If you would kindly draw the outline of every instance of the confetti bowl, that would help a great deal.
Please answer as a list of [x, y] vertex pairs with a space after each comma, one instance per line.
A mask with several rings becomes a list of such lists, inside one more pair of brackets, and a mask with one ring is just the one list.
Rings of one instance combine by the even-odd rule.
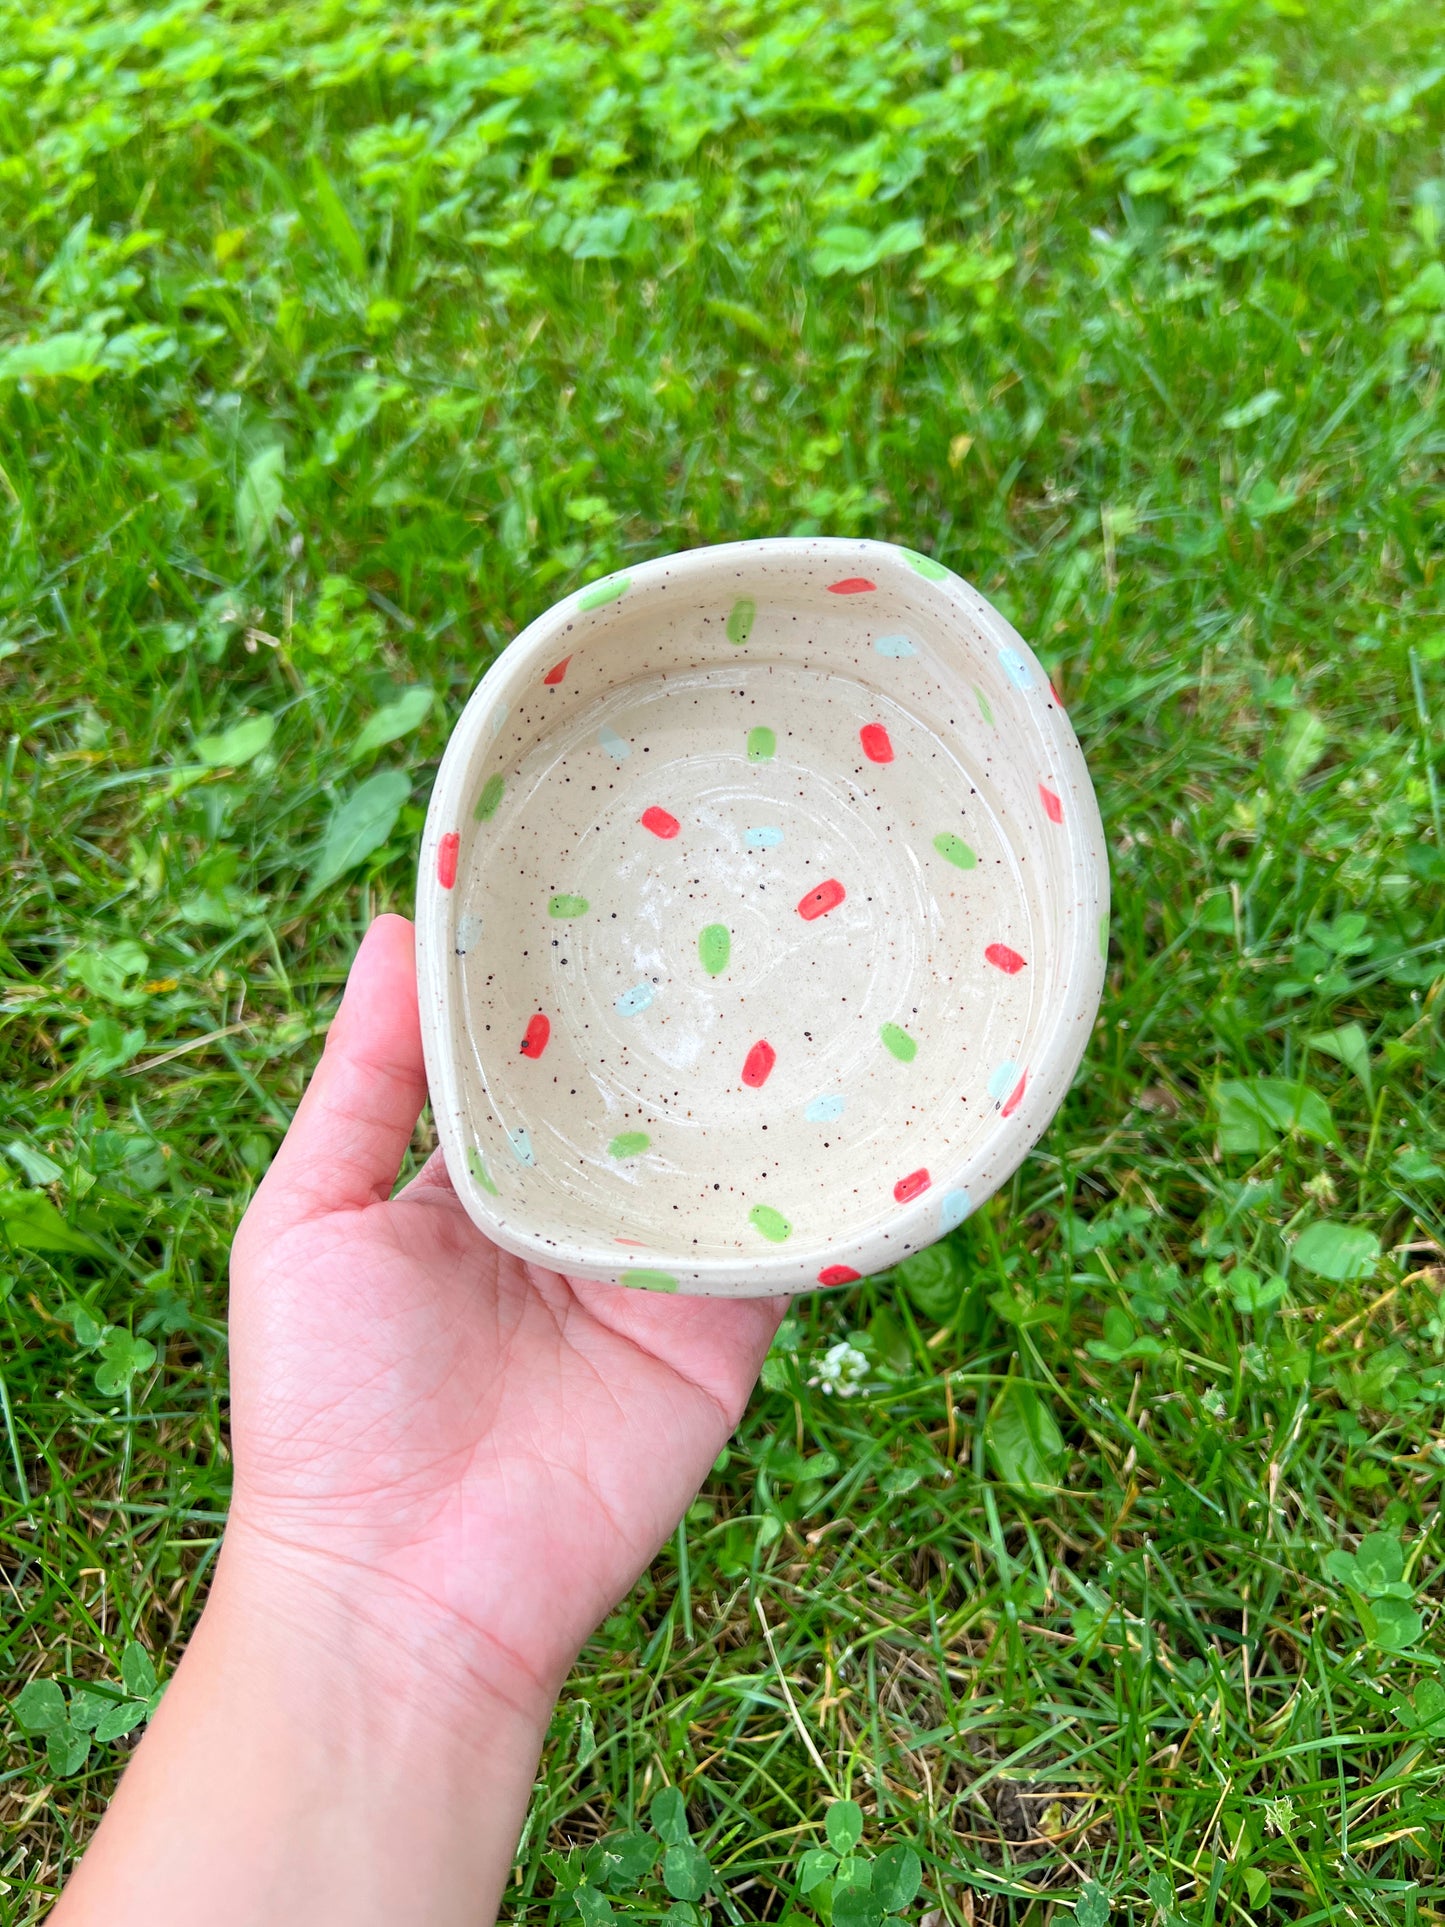
[[448, 744], [429, 807], [416, 912], [422, 1017], [430, 1090], [447, 1167], [470, 1216], [506, 1250], [574, 1276], [695, 1294], [760, 1295], [839, 1285], [887, 1267], [957, 1225], [1010, 1176], [1050, 1122], [1079, 1065], [1101, 993], [1109, 877], [1098, 810], [1078, 742], [1045, 673], [1024, 642], [975, 590], [926, 556], [881, 542], [793, 537], [716, 546], [663, 557], [589, 585], [534, 620], [485, 673]]

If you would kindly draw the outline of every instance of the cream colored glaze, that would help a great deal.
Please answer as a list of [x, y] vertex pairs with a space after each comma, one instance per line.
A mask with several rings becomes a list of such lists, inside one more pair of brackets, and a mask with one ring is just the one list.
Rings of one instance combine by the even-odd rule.
[[[448, 1166], [473, 1216], [506, 1246], [576, 1273], [722, 1293], [808, 1288], [832, 1269], [871, 1272], [934, 1240], [1009, 1176], [1054, 1111], [1078, 1062], [1100, 992], [1107, 879], [1097, 811], [1077, 743], [1040, 667], [1000, 617], [957, 577], [934, 578], [890, 545], [816, 540], [730, 545], [642, 565], [613, 599], [582, 609], [618, 579], [550, 610], [503, 654], [473, 698], [446, 754], [429, 818], [417, 908], [429, 1074]], [[521, 1047], [539, 1016], [549, 1028], [540, 1056]], [[771, 729], [776, 747], [763, 759], [753, 735]], [[758, 1046], [774, 1053], [760, 1083]]]

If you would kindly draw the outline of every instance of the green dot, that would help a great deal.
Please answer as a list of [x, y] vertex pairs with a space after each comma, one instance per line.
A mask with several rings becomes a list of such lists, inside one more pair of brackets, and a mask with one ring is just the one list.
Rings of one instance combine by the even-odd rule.
[[789, 1220], [773, 1207], [761, 1204], [754, 1207], [749, 1214], [749, 1222], [766, 1238], [772, 1242], [779, 1243], [785, 1241], [791, 1234], [793, 1228]]
[[943, 580], [950, 572], [933, 558], [907, 548], [902, 548], [901, 552], [916, 572], [930, 580]]
[[649, 1148], [651, 1140], [648, 1134], [641, 1132], [629, 1132], [620, 1134], [613, 1138], [608, 1148], [610, 1157], [621, 1159], [631, 1158], [641, 1154]]
[[885, 1023], [880, 1030], [881, 1041], [893, 1056], [903, 1063], [911, 1062], [916, 1055], [918, 1047], [916, 1041], [898, 1025], [891, 1023]]
[[982, 689], [975, 684], [974, 691], [980, 712], [985, 722], [991, 727], [994, 723], [994, 716], [988, 700]]
[[552, 896], [549, 903], [549, 914], [555, 918], [575, 918], [584, 915], [590, 907], [587, 899], [581, 896], [563, 893]]
[[970, 869], [976, 866], [978, 859], [973, 849], [954, 833], [944, 832], [935, 836], [933, 843], [935, 850], [948, 861], [961, 869]]
[[493, 1196], [499, 1196], [498, 1188], [491, 1177], [480, 1153], [476, 1147], [469, 1147], [467, 1153], [467, 1164], [469, 1172], [475, 1181], [484, 1191]]
[[758, 762], [771, 759], [776, 751], [776, 739], [775, 732], [767, 726], [757, 726], [749, 731], [747, 739], [747, 756], [750, 761]]
[[496, 812], [503, 798], [505, 786], [503, 775], [494, 772], [485, 782], [476, 802], [474, 813], [476, 819], [480, 821], [489, 820]]
[[729, 642], [741, 646], [747, 642], [756, 617], [756, 603], [752, 598], [742, 597], [733, 604], [726, 621], [725, 629]]
[[705, 971], [712, 976], [717, 976], [727, 968], [730, 956], [730, 934], [728, 928], [721, 924], [710, 924], [700, 932], [698, 940], [699, 957]]
[[630, 577], [624, 574], [599, 580], [580, 591], [576, 605], [580, 612], [603, 606], [621, 597], [630, 585]]
[[680, 1287], [675, 1276], [659, 1270], [636, 1269], [623, 1273], [621, 1281], [627, 1285], [656, 1292], [675, 1293]]

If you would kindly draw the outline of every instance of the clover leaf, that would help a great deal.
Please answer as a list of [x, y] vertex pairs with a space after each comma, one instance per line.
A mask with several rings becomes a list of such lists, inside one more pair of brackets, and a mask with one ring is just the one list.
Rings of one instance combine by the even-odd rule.
[[1374, 1599], [1361, 1612], [1361, 1620], [1367, 1635], [1377, 1647], [1389, 1651], [1402, 1651], [1414, 1645], [1423, 1630], [1423, 1619], [1419, 1612], [1402, 1600], [1387, 1597]]
[[712, 1869], [704, 1854], [690, 1841], [667, 1846], [662, 1860], [662, 1878], [665, 1889], [674, 1900], [699, 1901], [712, 1883]]
[[59, 1777], [68, 1777], [78, 1771], [88, 1758], [91, 1747], [91, 1734], [77, 1729], [68, 1721], [46, 1734], [47, 1760], [51, 1770]]
[[1143, 1359], [1160, 1357], [1164, 1349], [1160, 1341], [1151, 1336], [1138, 1334], [1132, 1318], [1121, 1307], [1113, 1306], [1104, 1312], [1102, 1339], [1089, 1341], [1086, 1348], [1089, 1354], [1106, 1362], [1119, 1363], [1136, 1358]]
[[1413, 1588], [1404, 1578], [1405, 1550], [1393, 1534], [1376, 1532], [1364, 1536], [1354, 1554], [1335, 1549], [1324, 1559], [1325, 1574], [1352, 1593], [1367, 1639], [1383, 1650], [1400, 1651], [1414, 1644], [1423, 1629], [1423, 1619], [1411, 1604]]
[[836, 1872], [838, 1864], [838, 1857], [827, 1848], [813, 1848], [804, 1852], [800, 1859], [798, 1867], [798, 1888], [802, 1894], [807, 1895]]
[[154, 1713], [162, 1695], [150, 1656], [137, 1641], [127, 1644], [121, 1662], [121, 1684], [118, 1689], [107, 1682], [73, 1687], [68, 1702], [59, 1683], [49, 1679], [32, 1680], [13, 1701], [11, 1711], [21, 1730], [37, 1737], [44, 1735], [49, 1769], [60, 1777], [76, 1773], [88, 1758], [93, 1742], [104, 1745], [131, 1732]]
[[117, 1396], [126, 1390], [134, 1378], [153, 1364], [157, 1356], [155, 1347], [149, 1340], [138, 1338], [121, 1328], [107, 1327], [100, 1345], [102, 1362], [95, 1372], [94, 1381], [98, 1392], [105, 1397]]
[[1389, 1598], [1408, 1600], [1413, 1597], [1413, 1589], [1403, 1578], [1405, 1555], [1400, 1542], [1388, 1533], [1377, 1532], [1364, 1535], [1355, 1554], [1338, 1551], [1331, 1552], [1325, 1559], [1325, 1571], [1338, 1583], [1370, 1599]]
[[857, 1803], [851, 1800], [839, 1800], [830, 1804], [825, 1814], [825, 1829], [830, 1847], [841, 1858], [852, 1853], [861, 1839], [863, 1830], [863, 1814]]
[[678, 1788], [662, 1788], [652, 1800], [649, 1810], [649, 1821], [653, 1829], [668, 1846], [684, 1845], [691, 1839], [683, 1797]]
[[34, 1734], [48, 1732], [61, 1726], [66, 1721], [66, 1705], [61, 1688], [54, 1680], [38, 1679], [28, 1683], [13, 1703], [12, 1712], [24, 1731]]
[[1391, 1700], [1391, 1708], [1399, 1722], [1420, 1737], [1445, 1737], [1445, 1685], [1437, 1678], [1426, 1678], [1417, 1685], [1412, 1698], [1397, 1693]]

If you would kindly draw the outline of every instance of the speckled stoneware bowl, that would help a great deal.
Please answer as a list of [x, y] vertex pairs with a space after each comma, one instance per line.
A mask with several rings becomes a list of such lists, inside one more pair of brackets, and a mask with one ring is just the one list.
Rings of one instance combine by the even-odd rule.
[[1108, 881], [1100, 819], [1080, 747], [1046, 675], [1023, 641], [974, 589], [922, 554], [880, 543], [820, 538], [752, 541], [670, 555], [591, 584], [534, 620], [485, 674], [449, 742], [431, 800], [417, 892], [421, 1005], [430, 1089], [448, 1169], [471, 1217], [504, 1248], [572, 1275], [681, 1292], [755, 1296], [843, 1283], [884, 1268], [950, 1230], [1009, 1177], [1049, 1123], [1080, 1062], [1101, 992]]

